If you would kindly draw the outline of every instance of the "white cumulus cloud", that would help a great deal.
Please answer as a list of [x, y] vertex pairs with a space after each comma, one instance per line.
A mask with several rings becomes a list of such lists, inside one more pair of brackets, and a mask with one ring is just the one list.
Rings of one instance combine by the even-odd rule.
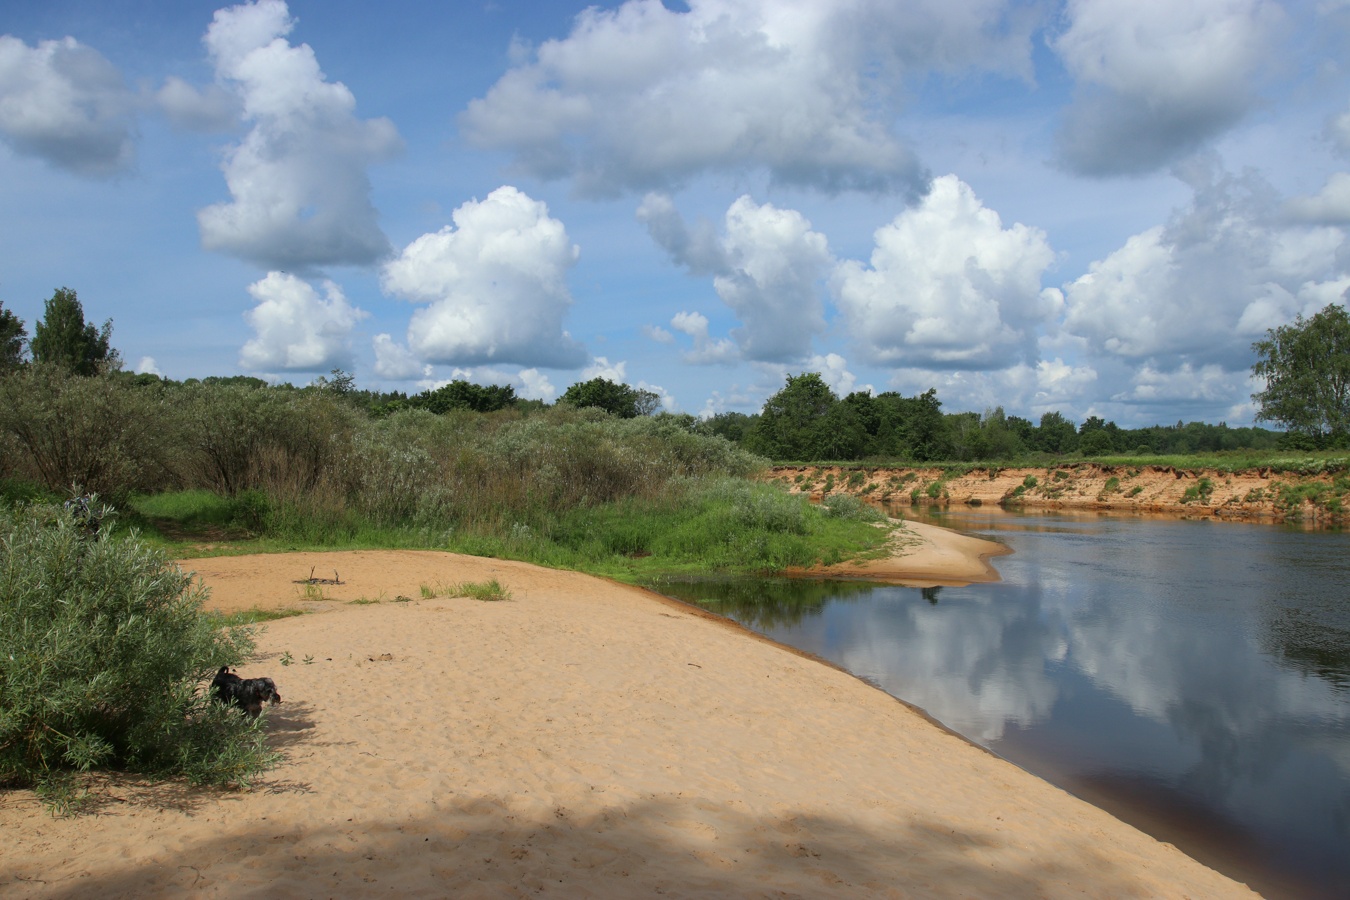
[[1210, 403], [1221, 403], [1241, 394], [1248, 381], [1247, 372], [1231, 372], [1216, 364], [1194, 366], [1188, 362], [1169, 372], [1145, 363], [1134, 375], [1128, 388], [1110, 399], [1117, 402], [1144, 403], [1203, 401]]
[[1273, 52], [1272, 42], [1284, 23], [1284, 13], [1272, 0], [1190, 0], [1181, 4], [1164, 0], [1069, 0], [1065, 14], [1068, 27], [1051, 43], [1076, 81], [1076, 95], [1059, 136], [1061, 160], [1073, 171], [1096, 176], [1143, 173], [1160, 168], [1197, 149], [1242, 118], [1257, 100], [1257, 83]]
[[1343, 155], [1350, 155], [1350, 110], [1346, 110], [1333, 118], [1328, 124], [1327, 131], [1327, 136], [1331, 141], [1335, 150]]
[[709, 331], [709, 320], [699, 312], [681, 311], [671, 318], [672, 328], [693, 338], [693, 348], [683, 353], [683, 360], [695, 364], [734, 363], [740, 359], [740, 351], [733, 342], [725, 338], [711, 338]]
[[11, 35], [0, 35], [0, 137], [19, 154], [39, 158], [54, 166], [83, 176], [106, 177], [129, 170], [134, 162], [136, 101], [118, 70], [102, 54], [72, 38], [41, 41], [33, 48]]
[[198, 214], [203, 245], [273, 269], [301, 269], [334, 264], [371, 265], [389, 250], [371, 201], [367, 167], [397, 153], [403, 145], [393, 124], [386, 119], [361, 120], [355, 116], [355, 97], [342, 83], [328, 83], [309, 45], [291, 45], [285, 38], [295, 25], [283, 0], [260, 0], [217, 11], [204, 39], [219, 80], [236, 93], [251, 129], [241, 142], [228, 150], [223, 169], [232, 200], [202, 209]]
[[980, 70], [1027, 78], [1035, 17], [997, 0], [950, 3], [939, 0], [836, 0], [830, 3], [784, 3], [773, 0], [690, 0], [686, 10], [671, 9], [658, 0], [628, 0], [612, 10], [594, 6], [579, 14], [567, 38], [547, 41], [531, 53], [516, 45], [518, 62], [460, 116], [465, 135], [479, 147], [510, 150], [523, 170], [543, 178], [571, 178], [581, 191], [605, 194], [674, 186], [699, 172], [765, 169], [775, 181], [833, 191], [853, 189], [921, 194], [927, 182], [922, 166], [891, 126], [907, 75]]
[[1041, 276], [1056, 259], [1043, 231], [1019, 223], [1005, 229], [998, 214], [981, 203], [970, 187], [952, 174], [935, 180], [931, 191], [919, 205], [905, 211], [877, 231], [870, 266], [850, 259], [836, 267], [833, 283], [837, 303], [862, 354], [869, 362], [925, 368], [992, 369], [1035, 357], [1036, 329], [1058, 313], [1062, 302], [1058, 290], [1041, 288]]
[[200, 89], [175, 76], [170, 76], [153, 98], [161, 111], [174, 127], [191, 131], [208, 132], [222, 132], [232, 130], [238, 123], [243, 108], [238, 97], [218, 84], [212, 84]]
[[858, 386], [856, 377], [847, 367], [847, 361], [837, 353], [829, 353], [824, 355], [813, 356], [808, 362], [808, 369], [819, 374], [824, 382], [841, 398], [856, 391], [870, 394], [874, 392], [873, 386], [869, 384]]
[[626, 361], [619, 361], [611, 363], [607, 357], [597, 356], [582, 371], [580, 380], [584, 382], [598, 378], [602, 378], [615, 383], [626, 383]]
[[1332, 174], [1321, 192], [1313, 196], [1294, 198], [1286, 204], [1286, 210], [1293, 219], [1316, 224], [1350, 225], [1350, 173], [1338, 172]]
[[547, 376], [535, 368], [524, 368], [518, 373], [521, 386], [519, 393], [524, 399], [534, 399], [551, 402], [558, 392]]
[[398, 381], [406, 381], [430, 377], [430, 367], [419, 360], [406, 345], [399, 344], [387, 332], [375, 336], [372, 340], [372, 345], [375, 356], [375, 372], [382, 378]]
[[259, 304], [244, 316], [256, 334], [241, 349], [240, 366], [251, 371], [328, 371], [335, 367], [349, 368], [351, 364], [350, 336], [357, 323], [369, 314], [351, 305], [336, 284], [325, 281], [323, 297], [308, 283], [290, 274], [271, 272], [264, 278], [248, 287], [249, 292]]
[[1254, 172], [1231, 175], [1211, 164], [1183, 171], [1194, 192], [1190, 205], [1175, 212], [1166, 226], [1156, 226], [1129, 238], [1121, 248], [1089, 266], [1089, 272], [1066, 286], [1065, 331], [1087, 340], [1092, 351], [1129, 361], [1153, 360], [1171, 372], [1187, 362], [1197, 367], [1216, 362], [1235, 372], [1250, 367], [1250, 342], [1269, 328], [1286, 322], [1299, 313], [1311, 313], [1340, 296], [1346, 282], [1339, 258], [1346, 236], [1337, 228], [1288, 224], [1282, 209], [1286, 206], [1267, 182]]
[[[693, 274], [713, 274], [715, 291], [743, 324], [730, 333], [744, 360], [785, 363], [809, 356], [812, 338], [826, 328], [820, 287], [833, 260], [825, 236], [812, 230], [809, 221], [797, 211], [756, 203], [746, 195], [739, 198], [726, 211], [723, 234], [720, 238], [701, 225], [693, 238], [669, 200], [661, 195], [649, 195], [637, 213], [656, 241]], [[696, 339], [691, 362], [720, 362], [729, 360], [731, 348], [723, 339], [712, 339], [707, 333], [707, 320], [698, 313], [680, 313], [671, 325]]]
[[468, 201], [452, 213], [453, 225], [417, 238], [384, 267], [381, 280], [384, 291], [424, 305], [413, 314], [408, 333], [409, 350], [424, 362], [461, 365], [506, 363], [553, 368], [576, 368], [586, 361], [585, 349], [563, 329], [563, 320], [572, 302], [565, 278], [579, 256], [562, 222], [549, 216], [546, 205], [507, 185], [492, 192], [482, 201]]

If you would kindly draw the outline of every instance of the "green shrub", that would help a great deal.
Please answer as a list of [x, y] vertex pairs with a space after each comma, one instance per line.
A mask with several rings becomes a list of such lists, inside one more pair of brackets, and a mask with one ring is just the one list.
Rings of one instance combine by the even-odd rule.
[[258, 722], [209, 700], [202, 688], [218, 667], [236, 663], [252, 649], [246, 628], [222, 628], [201, 610], [203, 591], [164, 556], [135, 539], [118, 539], [105, 529], [101, 539], [87, 538], [60, 506], [31, 506], [17, 511], [0, 509], [0, 784], [37, 786], [55, 805], [70, 802], [71, 773], [102, 767], [185, 777], [196, 783], [242, 783], [270, 763]]
[[1120, 485], [1120, 479], [1115, 476], [1111, 476], [1106, 482], [1103, 489], [1103, 493], [1112, 493], [1118, 490]]
[[1212, 480], [1207, 477], [1202, 477], [1196, 484], [1189, 487], [1185, 490], [1181, 499], [1181, 503], [1186, 504], [1199, 501], [1207, 503], [1213, 492], [1214, 486]]
[[831, 496], [822, 502], [821, 506], [828, 517], [868, 522], [881, 521], [885, 518], [881, 512], [852, 494], [839, 494]]
[[1038, 483], [1038, 479], [1035, 475], [1029, 474], [1024, 479], [1022, 486], [1027, 489], [1032, 489], [1036, 487]]
[[0, 379], [0, 433], [16, 450], [15, 473], [39, 483], [52, 492], [65, 493], [73, 486], [119, 499], [136, 490], [150, 491], [165, 487], [167, 475], [163, 460], [169, 436], [165, 421], [167, 414], [160, 390], [133, 388], [110, 375], [80, 377], [57, 366], [34, 364]]

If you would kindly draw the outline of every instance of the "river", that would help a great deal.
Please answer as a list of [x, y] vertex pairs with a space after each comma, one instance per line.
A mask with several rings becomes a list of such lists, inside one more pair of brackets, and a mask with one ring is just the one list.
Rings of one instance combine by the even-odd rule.
[[1219, 522], [1034, 514], [964, 510], [923, 515], [926, 521], [1007, 544], [1015, 553], [993, 560], [1003, 581], [964, 587], [917, 589], [864, 583], [775, 580], [664, 582], [656, 590], [712, 608], [782, 643], [819, 655], [917, 707], [971, 740], [1273, 897], [1350, 897], [1350, 533]]

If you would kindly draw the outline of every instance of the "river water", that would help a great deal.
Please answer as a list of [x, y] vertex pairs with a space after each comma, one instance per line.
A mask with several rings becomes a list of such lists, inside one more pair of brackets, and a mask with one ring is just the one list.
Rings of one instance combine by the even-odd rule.
[[1000, 511], [964, 510], [925, 516], [926, 521], [1007, 544], [1015, 553], [992, 560], [1004, 580], [991, 584], [924, 589], [858, 583], [779, 580], [664, 582], [655, 589], [715, 610], [773, 638], [827, 659], [931, 714], [951, 729], [1272, 897], [1350, 897], [1350, 532], [1300, 531], [1280, 526], [1096, 516], [1024, 515]]

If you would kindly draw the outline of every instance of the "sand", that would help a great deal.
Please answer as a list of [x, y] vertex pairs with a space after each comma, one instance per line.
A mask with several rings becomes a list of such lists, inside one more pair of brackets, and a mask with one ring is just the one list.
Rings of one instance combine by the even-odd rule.
[[[315, 614], [269, 623], [241, 674], [272, 676], [285, 701], [267, 712], [266, 728], [283, 761], [246, 791], [207, 790], [111, 777], [95, 785], [101, 799], [92, 814], [54, 820], [28, 791], [0, 791], [0, 894], [9, 897], [221, 896], [226, 897], [700, 897], [1252, 897], [1247, 888], [946, 731], [896, 700], [835, 668], [754, 636], [724, 620], [636, 588], [529, 565], [439, 552], [370, 552], [285, 554], [183, 561], [212, 587], [214, 607], [302, 606]], [[922, 579], [957, 545], [970, 571], [985, 571], [981, 557], [996, 550], [925, 533], [900, 550]], [[422, 588], [495, 578], [512, 593], [508, 601], [422, 597]], [[314, 576], [342, 579], [317, 600], [296, 583]]]

